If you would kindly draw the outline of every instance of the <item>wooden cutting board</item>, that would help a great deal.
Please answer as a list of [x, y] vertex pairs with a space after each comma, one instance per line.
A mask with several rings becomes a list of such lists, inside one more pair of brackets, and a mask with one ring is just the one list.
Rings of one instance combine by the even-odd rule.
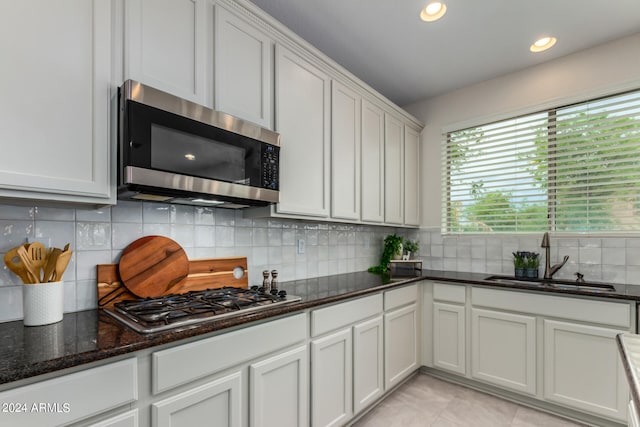
[[[243, 288], [248, 288], [248, 273], [246, 257], [231, 257], [227, 258], [217, 258], [189, 260], [189, 275], [162, 294], [154, 295], [159, 296], [170, 294], [175, 294], [229, 286]], [[118, 264], [99, 264], [97, 268], [98, 304], [99, 308], [112, 308], [116, 302], [137, 299], [123, 284], [118, 272]]]
[[176, 242], [164, 236], [146, 236], [131, 243], [122, 253], [118, 268], [121, 280], [125, 287], [134, 295], [142, 298], [162, 295], [175, 284], [185, 278], [189, 272], [189, 261], [184, 249]]

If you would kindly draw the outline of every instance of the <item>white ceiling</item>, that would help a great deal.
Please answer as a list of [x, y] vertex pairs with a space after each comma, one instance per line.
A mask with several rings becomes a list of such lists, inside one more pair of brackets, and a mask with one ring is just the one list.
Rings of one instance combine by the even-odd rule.
[[[404, 105], [528, 67], [640, 31], [640, 0], [445, 0], [448, 10], [442, 19], [433, 23], [421, 22], [419, 13], [429, 0], [251, 0], [258, 6], [398, 105]], [[559, 40], [551, 50], [536, 54], [530, 53], [528, 48], [538, 37], [553, 35]]]

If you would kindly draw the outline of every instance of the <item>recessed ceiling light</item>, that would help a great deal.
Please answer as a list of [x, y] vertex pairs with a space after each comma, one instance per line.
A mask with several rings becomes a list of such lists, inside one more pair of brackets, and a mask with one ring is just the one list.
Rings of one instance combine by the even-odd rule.
[[196, 158], [196, 156], [192, 154], [188, 153], [183, 156], [188, 160], [195, 160]]
[[530, 46], [530, 51], [533, 52], [541, 52], [546, 50], [550, 48], [555, 45], [556, 41], [557, 41], [555, 37], [546, 36], [539, 39]]
[[445, 14], [447, 9], [445, 4], [442, 2], [430, 2], [425, 8], [421, 10], [420, 17], [423, 21], [430, 22], [435, 21], [441, 18]]

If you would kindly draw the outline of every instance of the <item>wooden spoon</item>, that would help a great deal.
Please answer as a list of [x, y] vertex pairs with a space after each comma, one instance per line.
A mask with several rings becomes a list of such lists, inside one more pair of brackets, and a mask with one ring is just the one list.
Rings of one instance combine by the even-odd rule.
[[24, 246], [19, 246], [17, 250], [18, 255], [27, 273], [28, 279], [27, 283], [32, 284], [39, 283], [39, 279], [33, 267], [31, 259]]
[[34, 272], [35, 272], [39, 282], [46, 282], [46, 280], [41, 278], [41, 271], [46, 263], [47, 253], [46, 249], [42, 243], [38, 242], [34, 242], [28, 246], [28, 252], [31, 259]]
[[29, 283], [30, 279], [27, 271], [21, 261], [18, 255], [18, 247], [15, 247], [6, 252], [4, 257], [4, 261], [8, 268], [15, 274], [25, 283]]
[[52, 279], [55, 269], [58, 257], [63, 251], [58, 248], [52, 248], [48, 254], [44, 268], [43, 278], [43, 282], [48, 282], [52, 281]]
[[68, 250], [62, 252], [57, 258], [54, 272], [50, 280], [53, 282], [62, 280], [62, 276], [69, 263], [72, 254], [72, 250]]

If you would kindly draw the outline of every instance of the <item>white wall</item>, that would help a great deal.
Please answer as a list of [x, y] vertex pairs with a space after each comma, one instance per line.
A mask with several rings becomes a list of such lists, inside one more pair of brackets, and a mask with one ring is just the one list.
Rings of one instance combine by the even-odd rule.
[[516, 113], [535, 111], [543, 107], [574, 102], [627, 89], [640, 88], [640, 33], [628, 37], [514, 73], [470, 86], [433, 98], [404, 107], [409, 112], [427, 124], [422, 134], [423, 205], [422, 222], [423, 227], [439, 227], [441, 223], [441, 188], [440, 147], [442, 130], [456, 124], [465, 125], [478, 124], [499, 118], [512, 116]]
[[[540, 247], [541, 235], [515, 235], [469, 236], [441, 235], [441, 136], [443, 129], [458, 129], [549, 107], [580, 101], [621, 91], [640, 88], [640, 33], [518, 72], [466, 87], [404, 108], [427, 124], [422, 134], [422, 209], [422, 229], [419, 236], [424, 267], [429, 269], [497, 274], [513, 274], [512, 252], [518, 250], [543, 252]], [[565, 254], [570, 256], [569, 263], [554, 276], [572, 281], [575, 272], [582, 272], [587, 280], [640, 285], [640, 235], [620, 236], [553, 235], [552, 240], [551, 263], [558, 262]]]

